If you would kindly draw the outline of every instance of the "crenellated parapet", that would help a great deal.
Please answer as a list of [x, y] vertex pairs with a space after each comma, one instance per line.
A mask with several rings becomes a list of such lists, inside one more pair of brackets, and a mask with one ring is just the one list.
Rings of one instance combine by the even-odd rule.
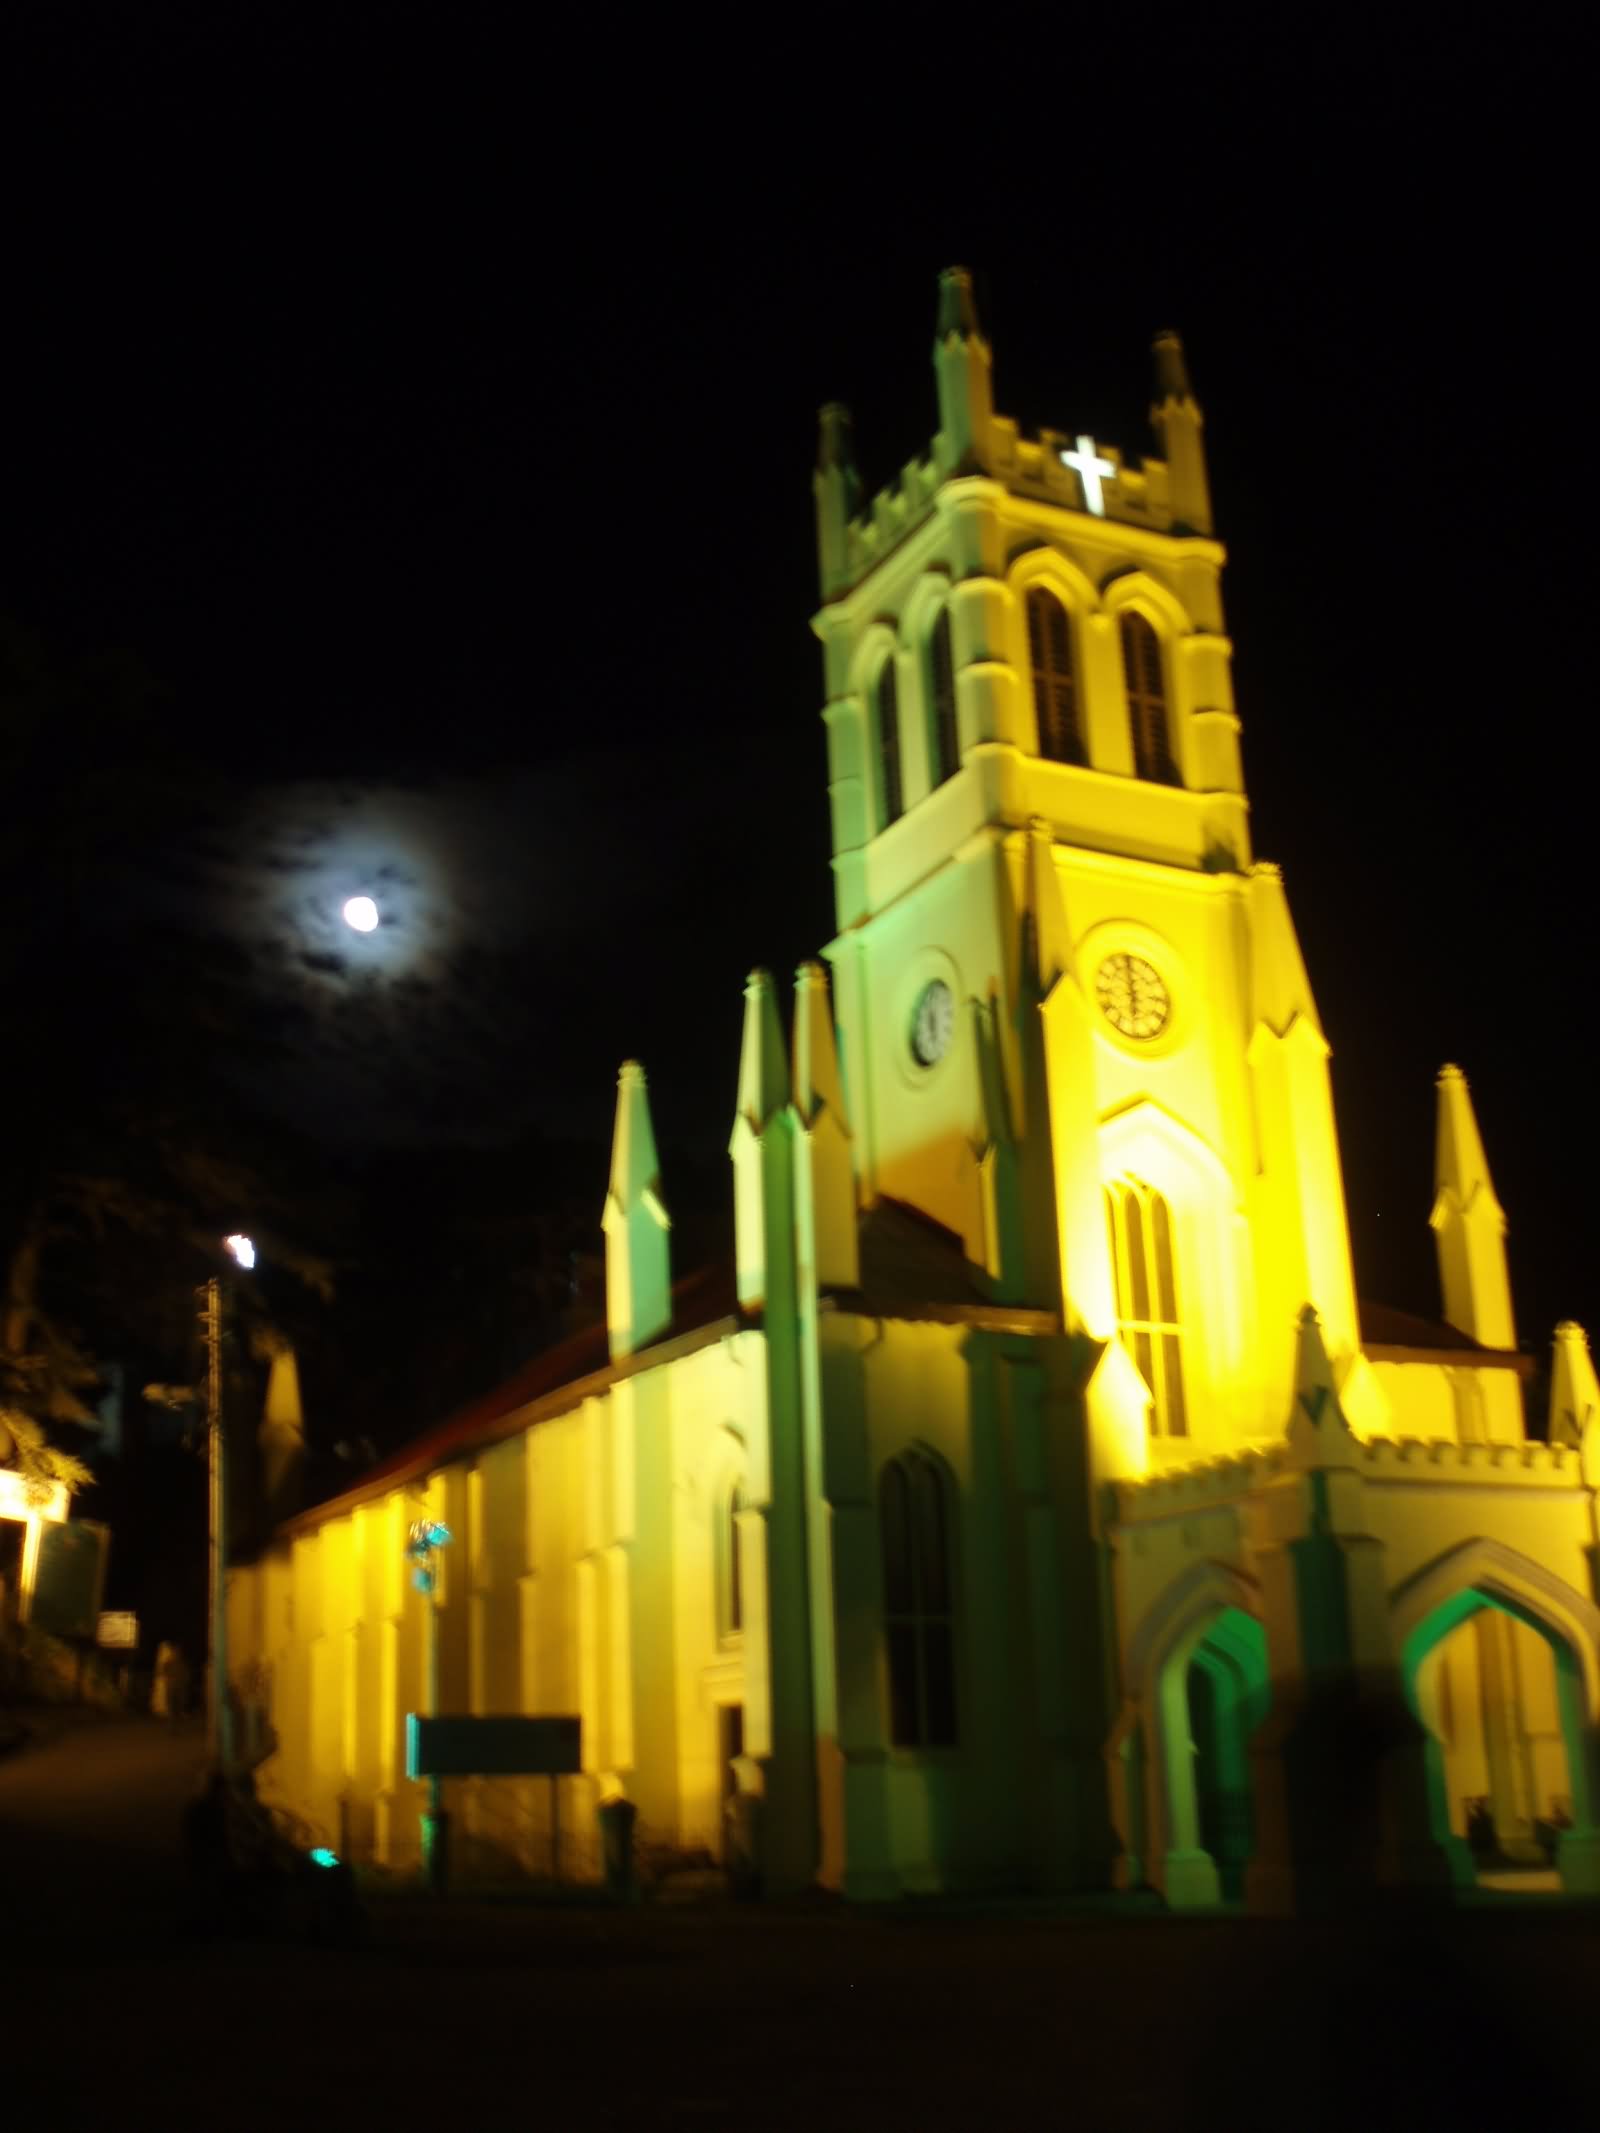
[[1356, 1463], [1374, 1479], [1389, 1477], [1457, 1484], [1466, 1476], [1492, 1477], [1496, 1485], [1571, 1488], [1581, 1480], [1579, 1454], [1570, 1447], [1535, 1442], [1519, 1444], [1461, 1443], [1448, 1439], [1380, 1438], [1365, 1439], [1359, 1446]]
[[1119, 1522], [1130, 1525], [1231, 1506], [1284, 1470], [1289, 1457], [1283, 1445], [1270, 1445], [1209, 1459], [1114, 1485]]
[[[1580, 1454], [1575, 1448], [1539, 1443], [1504, 1445], [1407, 1438], [1361, 1439], [1354, 1449], [1353, 1466], [1366, 1480], [1429, 1483], [1448, 1487], [1479, 1479], [1512, 1488], [1570, 1490], [1582, 1482]], [[1238, 1506], [1241, 1500], [1290, 1469], [1294, 1463], [1283, 1446], [1265, 1446], [1114, 1484], [1117, 1522], [1128, 1526]]]
[[1167, 331], [1156, 337], [1152, 425], [1167, 456], [1125, 460], [1120, 450], [1083, 433], [1041, 428], [1036, 436], [1025, 435], [1014, 420], [994, 413], [990, 388], [990, 352], [979, 327], [967, 271], [955, 267], [941, 275], [939, 319], [934, 348], [941, 423], [927, 454], [908, 461], [895, 479], [862, 502], [850, 443], [849, 414], [835, 403], [822, 411], [816, 487], [823, 599], [834, 600], [858, 584], [929, 516], [945, 481], [972, 476], [986, 477], [1020, 500], [1159, 535], [1207, 538], [1212, 533], [1211, 514], [1201, 443], [1202, 417], [1190, 389], [1178, 336]]

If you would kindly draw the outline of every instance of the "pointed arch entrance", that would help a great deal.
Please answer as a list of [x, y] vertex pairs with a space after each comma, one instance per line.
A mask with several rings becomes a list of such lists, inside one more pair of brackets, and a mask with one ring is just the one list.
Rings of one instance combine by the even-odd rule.
[[1126, 1879], [1154, 1884], [1174, 1909], [1202, 1908], [1239, 1897], [1253, 1842], [1253, 1809], [1248, 1741], [1269, 1710], [1270, 1690], [1265, 1636], [1252, 1583], [1220, 1563], [1196, 1564], [1149, 1612], [1129, 1648], [1127, 1707], [1109, 1746], [1112, 1787], [1124, 1838]]
[[1398, 1590], [1391, 1607], [1407, 1697], [1425, 1727], [1430, 1813], [1434, 1837], [1446, 1851], [1458, 1886], [1472, 1886], [1485, 1853], [1520, 1864], [1533, 1863], [1551, 1843], [1561, 1888], [1568, 1893], [1600, 1894], [1600, 1608], [1534, 1561], [1499, 1543], [1479, 1539], [1453, 1552]]

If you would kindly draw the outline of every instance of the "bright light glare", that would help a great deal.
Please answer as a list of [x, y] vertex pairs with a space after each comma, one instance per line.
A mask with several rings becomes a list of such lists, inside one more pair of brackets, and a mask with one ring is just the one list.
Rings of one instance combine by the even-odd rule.
[[247, 1235], [234, 1234], [227, 1237], [224, 1241], [227, 1249], [242, 1268], [249, 1270], [255, 1266], [256, 1254], [253, 1242]]
[[342, 907], [342, 915], [346, 923], [354, 930], [365, 933], [375, 930], [379, 923], [379, 911], [373, 899], [366, 896], [355, 896], [348, 899]]
[[336, 1854], [328, 1848], [319, 1846], [312, 1849], [309, 1854], [310, 1861], [318, 1867], [329, 1868], [337, 1866], [339, 1862]]

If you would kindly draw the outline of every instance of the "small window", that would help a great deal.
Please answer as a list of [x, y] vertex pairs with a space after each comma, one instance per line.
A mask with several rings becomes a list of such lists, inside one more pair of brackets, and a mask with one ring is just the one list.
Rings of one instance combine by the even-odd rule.
[[1178, 1438], [1188, 1435], [1181, 1357], [1182, 1330], [1176, 1294], [1175, 1261], [1171, 1215], [1163, 1195], [1132, 1178], [1119, 1180], [1106, 1192], [1120, 1337], [1151, 1394], [1152, 1428], [1156, 1434]]
[[1121, 618], [1121, 642], [1136, 773], [1141, 779], [1170, 783], [1180, 782], [1171, 752], [1161, 642], [1151, 623], [1136, 611], [1126, 611]]
[[930, 750], [931, 782], [936, 786], [953, 776], [960, 767], [960, 753], [950, 618], [947, 607], [940, 612], [931, 634], [929, 646], [929, 696], [931, 712]]
[[874, 719], [880, 771], [879, 812], [878, 826], [881, 831], [903, 814], [903, 791], [896, 664], [892, 652], [879, 668], [874, 687]]
[[1036, 587], [1028, 592], [1026, 606], [1039, 750], [1042, 757], [1061, 762], [1080, 764], [1087, 762], [1080, 725], [1070, 616], [1062, 602], [1045, 589]]
[[891, 1740], [897, 1747], [928, 1748], [954, 1746], [956, 1735], [953, 1602], [945, 1485], [939, 1468], [927, 1456], [911, 1453], [888, 1464], [879, 1487]]

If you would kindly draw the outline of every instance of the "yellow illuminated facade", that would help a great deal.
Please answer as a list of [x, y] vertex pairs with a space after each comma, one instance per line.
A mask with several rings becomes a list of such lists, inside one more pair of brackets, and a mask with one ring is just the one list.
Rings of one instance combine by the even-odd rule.
[[405, 1528], [425, 1507], [456, 1532], [439, 1598], [445, 1708], [579, 1714], [582, 1779], [459, 1781], [455, 1810], [472, 1843], [525, 1867], [592, 1871], [595, 1805], [627, 1795], [646, 1843], [749, 1854], [772, 1890], [820, 1883], [863, 1898], [942, 1888], [1156, 1886], [1172, 1905], [1312, 1909], [1372, 1883], [1451, 1891], [1486, 1871], [1537, 1868], [1568, 1889], [1600, 1892], [1600, 1395], [1582, 1331], [1558, 1329], [1548, 1442], [1528, 1440], [1499, 1206], [1462, 1074], [1440, 1073], [1434, 1209], [1443, 1317], [1425, 1322], [1356, 1302], [1324, 1038], [1278, 868], [1253, 857], [1198, 411], [1175, 336], [1155, 343], [1154, 456], [1136, 463], [1077, 431], [1026, 438], [992, 407], [989, 356], [963, 272], [942, 276], [934, 354], [939, 431], [891, 490], [862, 499], [843, 409], [823, 410], [816, 490], [837, 938], [797, 975], [787, 1041], [772, 979], [750, 977], [731, 1143], [737, 1258], [726, 1284], [670, 1281], [670, 1230], [641, 1069], [623, 1068], [606, 1209], [608, 1329], [415, 1447], [348, 1497], [295, 1517], [231, 1592], [240, 1695], [255, 1714], [267, 1779], [345, 1851], [414, 1859], [421, 1788], [404, 1780], [400, 1730], [423, 1696], [424, 1617], [404, 1578]]

